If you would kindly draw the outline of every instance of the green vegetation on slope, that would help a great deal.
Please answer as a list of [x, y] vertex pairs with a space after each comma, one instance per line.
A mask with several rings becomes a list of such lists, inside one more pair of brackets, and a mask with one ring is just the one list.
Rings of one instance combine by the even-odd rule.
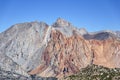
[[110, 69], [105, 67], [94, 65], [90, 65], [85, 68], [81, 69], [81, 70], [78, 74], [72, 75], [63, 79], [64, 80], [120, 80], [120, 68]]

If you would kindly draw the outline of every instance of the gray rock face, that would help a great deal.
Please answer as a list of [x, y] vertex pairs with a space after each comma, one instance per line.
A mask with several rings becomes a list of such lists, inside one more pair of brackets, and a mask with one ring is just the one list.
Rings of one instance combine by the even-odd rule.
[[117, 37], [120, 38], [120, 31], [117, 31], [115, 32]]
[[0, 80], [31, 80], [31, 79], [23, 75], [21, 75], [17, 73], [9, 71], [6, 71], [0, 68]]
[[64, 20], [65, 19], [58, 18], [56, 22], [52, 25], [52, 28], [59, 31], [64, 35], [67, 37], [70, 37], [74, 35], [74, 34], [83, 35], [88, 33], [84, 28], [80, 28], [80, 29], [75, 28], [75, 26], [74, 26], [70, 23]]
[[68, 22], [61, 18], [58, 18], [56, 22], [51, 26], [56, 27], [67, 27], [71, 26], [71, 23]]
[[30, 22], [32, 23], [27, 23], [17, 24], [13, 26], [6, 31], [0, 34], [0, 64], [1, 67], [4, 68], [9, 71], [13, 70], [18, 73], [26, 75], [28, 74], [26, 72], [34, 68], [40, 64], [41, 62], [41, 61], [39, 57], [41, 56], [43, 49], [44, 51], [44, 46], [42, 45], [43, 41], [44, 38], [48, 28], [48, 25], [44, 23], [34, 22]]
[[83, 35], [88, 34], [88, 33], [85, 28], [80, 28], [79, 31], [80, 34]]

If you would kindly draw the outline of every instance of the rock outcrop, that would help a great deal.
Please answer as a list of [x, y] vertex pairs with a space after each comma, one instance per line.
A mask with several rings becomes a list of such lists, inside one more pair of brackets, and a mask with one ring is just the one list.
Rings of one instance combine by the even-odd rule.
[[94, 64], [104, 66], [110, 68], [120, 68], [120, 59], [119, 61], [120, 55], [120, 39], [118, 36], [118, 32], [103, 31], [99, 32], [91, 33], [87, 32], [84, 28], [80, 29], [75, 28], [72, 24], [68, 22], [63, 19], [59, 18], [52, 26], [50, 26], [43, 22], [37, 22], [23, 23], [14, 25], [10, 28], [4, 32], [0, 33], [0, 67], [4, 68], [5, 70], [12, 71], [27, 76], [31, 75], [35, 75], [45, 77], [56, 77], [58, 78], [70, 75], [79, 72], [80, 69], [92, 64]]

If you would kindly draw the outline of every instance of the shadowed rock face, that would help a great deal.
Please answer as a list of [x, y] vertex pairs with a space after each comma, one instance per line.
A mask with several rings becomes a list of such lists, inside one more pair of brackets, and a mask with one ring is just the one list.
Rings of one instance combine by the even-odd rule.
[[90, 40], [90, 39], [103, 40], [108, 39], [110, 35], [108, 34], [110, 33], [104, 32], [100, 32], [102, 33], [97, 33], [92, 35], [88, 34], [83, 35], [85, 39]]
[[41, 22], [33, 22], [27, 23], [17, 24], [13, 26], [6, 31], [2, 33], [0, 33], [0, 66], [6, 70], [11, 71], [13, 71], [20, 74], [28, 76], [31, 75], [35, 75], [45, 77], [58, 77], [58, 78], [70, 75], [78, 72], [81, 68], [85, 68], [87, 66], [91, 64], [101, 65], [110, 68], [120, 68], [120, 59], [119, 61], [120, 55], [120, 41], [116, 34], [111, 32], [111, 33], [106, 31], [102, 32], [97, 32], [92, 34], [88, 33], [85, 29], [80, 29], [74, 28], [74, 26], [68, 22], [60, 18], [51, 26], [49, 26], [45, 23]]

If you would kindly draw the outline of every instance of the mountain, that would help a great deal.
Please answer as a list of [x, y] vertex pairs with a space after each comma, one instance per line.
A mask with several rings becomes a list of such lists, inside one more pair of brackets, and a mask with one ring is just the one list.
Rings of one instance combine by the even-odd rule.
[[58, 17], [57, 21], [50, 26], [47, 24], [43, 22], [29, 22], [17, 24], [14, 25], [4, 32], [0, 33], [0, 66], [3, 70], [10, 71], [29, 77], [30, 75], [34, 75], [44, 77], [53, 77], [62, 78], [62, 77], [71, 75], [79, 72], [81, 69], [93, 64], [98, 65], [99, 65], [110, 68], [120, 68], [120, 36], [119, 38], [120, 33], [119, 31], [113, 32], [115, 31], [108, 31], [108, 30], [90, 33], [85, 30], [84, 28], [78, 29], [74, 27], [71, 23], [63, 19], [59, 18]]

